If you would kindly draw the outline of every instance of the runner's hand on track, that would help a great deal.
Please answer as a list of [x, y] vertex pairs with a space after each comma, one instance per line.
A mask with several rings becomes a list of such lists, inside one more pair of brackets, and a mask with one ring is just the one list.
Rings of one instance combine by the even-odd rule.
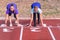
[[43, 27], [46, 27], [46, 24], [42, 24]]

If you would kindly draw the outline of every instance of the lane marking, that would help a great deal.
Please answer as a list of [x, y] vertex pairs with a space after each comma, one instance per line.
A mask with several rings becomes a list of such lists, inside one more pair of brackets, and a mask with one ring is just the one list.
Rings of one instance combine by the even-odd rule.
[[20, 40], [22, 40], [23, 36], [23, 29], [24, 29], [22, 25], [21, 27], [20, 36]]
[[57, 27], [60, 31], [60, 26], [58, 26]]
[[[27, 20], [30, 20], [32, 18], [28, 17], [19, 17], [19, 19], [25, 20], [23, 19]], [[52, 20], [56, 19], [60, 20], [60, 18], [42, 18], [45, 19], [51, 20], [54, 19]], [[5, 17], [0, 17], [0, 20], [5, 20]], [[11, 18], [14, 19], [14, 18], [15, 17]]]
[[56, 38], [55, 38], [53, 33], [51, 29], [50, 28], [49, 26], [48, 29], [48, 30], [53, 40], [56, 40]]

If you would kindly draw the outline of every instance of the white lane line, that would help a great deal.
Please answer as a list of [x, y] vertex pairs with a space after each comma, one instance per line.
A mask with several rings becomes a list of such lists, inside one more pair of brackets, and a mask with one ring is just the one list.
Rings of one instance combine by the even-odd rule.
[[24, 29], [22, 25], [21, 27], [20, 36], [20, 40], [22, 40], [23, 36], [23, 29]]
[[49, 26], [48, 29], [53, 40], [56, 40], [56, 38], [55, 38], [53, 33], [51, 29], [50, 28]]
[[57, 28], [60, 30], [60, 26], [58, 24]]

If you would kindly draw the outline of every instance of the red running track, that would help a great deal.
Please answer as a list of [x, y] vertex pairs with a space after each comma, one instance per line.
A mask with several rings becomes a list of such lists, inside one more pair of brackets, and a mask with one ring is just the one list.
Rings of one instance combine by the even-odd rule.
[[[44, 23], [47, 24], [47, 27], [44, 27], [40, 25], [36, 25], [39, 26], [38, 32], [35, 32], [31, 31], [30, 27], [31, 29], [31, 27], [24, 26], [23, 29], [22, 31], [21, 29], [21, 27], [17, 27], [14, 23], [14, 21], [12, 21], [14, 26], [12, 27], [15, 29], [11, 29], [11, 27], [7, 26], [9, 27], [4, 27], [10, 30], [12, 32], [3, 32], [3, 29], [5, 29], [0, 27], [0, 40], [20, 40], [21, 37], [22, 40], [53, 40], [53, 39], [50, 32], [48, 28], [49, 27], [55, 39], [56, 40], [60, 40], [60, 26], [59, 28], [60, 24], [60, 20], [56, 19], [47, 19], [49, 20], [44, 20]], [[20, 24], [27, 25], [25, 24], [29, 24], [29, 20], [20, 20]], [[0, 25], [4, 23], [4, 20], [0, 20]], [[23, 32], [22, 37], [22, 39], [21, 36], [21, 31]], [[9, 23], [8, 24], [9, 26]], [[51, 26], [51, 27], [50, 28], [50, 26]]]

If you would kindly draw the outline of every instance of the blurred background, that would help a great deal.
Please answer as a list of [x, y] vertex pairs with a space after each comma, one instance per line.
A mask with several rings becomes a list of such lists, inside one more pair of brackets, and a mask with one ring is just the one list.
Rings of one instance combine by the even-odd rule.
[[19, 17], [25, 18], [29, 18], [30, 16], [31, 4], [34, 2], [40, 2], [42, 10], [43, 10], [43, 18], [60, 18], [60, 0], [0, 0], [0, 17], [5, 17], [6, 6], [7, 4], [12, 2], [16, 3], [19, 11]]

